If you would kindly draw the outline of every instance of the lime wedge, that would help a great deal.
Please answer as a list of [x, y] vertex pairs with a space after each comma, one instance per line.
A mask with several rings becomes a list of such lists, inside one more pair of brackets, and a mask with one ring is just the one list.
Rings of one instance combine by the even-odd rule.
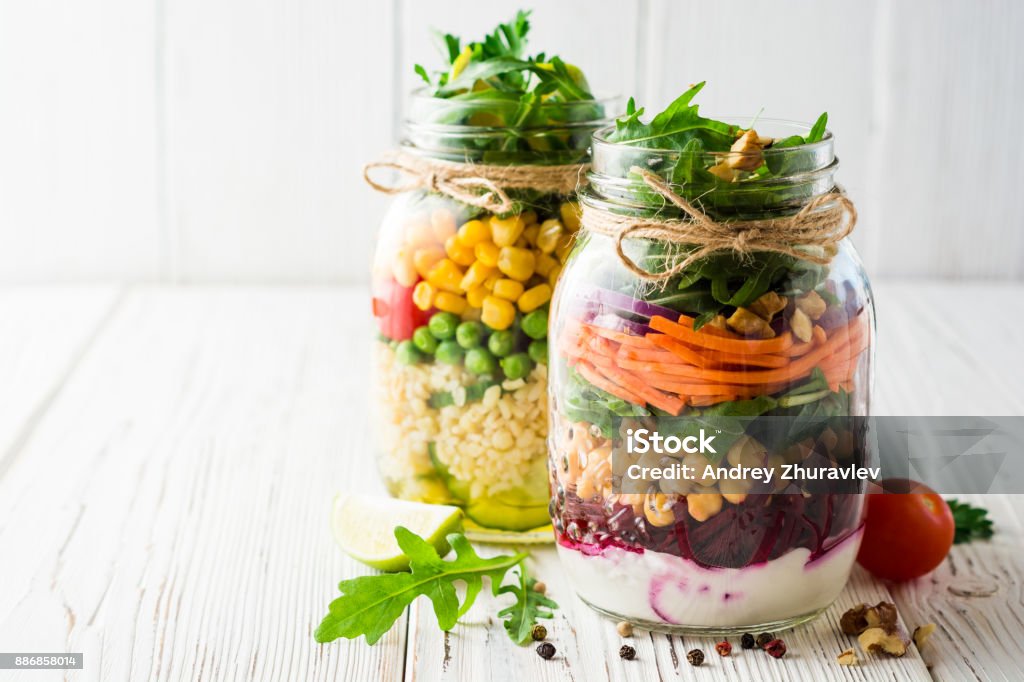
[[433, 505], [368, 495], [342, 493], [335, 498], [332, 511], [331, 525], [334, 536], [342, 550], [356, 560], [383, 571], [394, 572], [408, 569], [408, 560], [398, 546], [394, 534], [395, 526], [403, 526], [432, 544], [442, 556], [450, 549], [445, 536], [462, 528], [462, 512], [457, 506]]

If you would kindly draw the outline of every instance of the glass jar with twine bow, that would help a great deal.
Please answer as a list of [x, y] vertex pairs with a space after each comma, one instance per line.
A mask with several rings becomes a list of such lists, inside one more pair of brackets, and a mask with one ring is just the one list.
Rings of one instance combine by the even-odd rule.
[[[553, 289], [580, 223], [576, 189], [585, 181], [591, 132], [608, 122], [605, 112], [614, 113], [615, 100], [533, 101], [528, 117], [523, 117], [519, 100], [438, 98], [422, 92], [414, 94], [401, 148], [364, 168], [365, 179], [375, 190], [395, 196], [381, 228], [373, 267], [373, 310], [377, 323], [375, 400], [378, 463], [389, 492], [404, 499], [459, 505], [466, 513], [468, 535], [491, 541], [549, 541], [547, 473], [547, 319]], [[542, 124], [506, 124], [527, 119]]]
[[[815, 617], [841, 592], [859, 545], [862, 482], [808, 494], [788, 494], [780, 473], [785, 465], [832, 468], [871, 457], [866, 437], [848, 419], [867, 415], [870, 404], [873, 316], [870, 286], [848, 237], [856, 222], [856, 207], [833, 180], [838, 166], [830, 131], [814, 142], [773, 147], [770, 140], [806, 139], [811, 126], [761, 119], [756, 134], [770, 138], [751, 152], [694, 152], [613, 141], [615, 128], [595, 132], [589, 183], [581, 193], [582, 226], [552, 304], [550, 374], [552, 519], [562, 563], [583, 599], [602, 613], [658, 630], [711, 634], [780, 629]], [[702, 428], [716, 438], [713, 449], [672, 454], [629, 449], [635, 433], [696, 439]], [[636, 480], [629, 466], [660, 467], [665, 460], [689, 467], [690, 476]], [[777, 473], [772, 482], [706, 475], [709, 464], [726, 472], [763, 466]], [[777, 584], [787, 584], [786, 599], [772, 599]]]

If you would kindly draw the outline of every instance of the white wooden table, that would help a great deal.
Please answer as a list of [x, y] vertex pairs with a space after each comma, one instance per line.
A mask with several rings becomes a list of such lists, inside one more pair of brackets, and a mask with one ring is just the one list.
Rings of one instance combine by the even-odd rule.
[[[559, 655], [549, 662], [509, 642], [486, 596], [449, 635], [438, 634], [430, 608], [414, 607], [375, 647], [347, 640], [320, 646], [311, 637], [340, 579], [367, 572], [334, 547], [326, 521], [332, 496], [340, 489], [379, 490], [367, 426], [367, 360], [371, 340], [365, 291], [354, 289], [77, 289], [0, 289], [0, 651], [85, 652], [82, 671], [0, 671], [2, 680], [416, 680], [785, 679], [903, 680], [1022, 679], [1024, 675], [1024, 497], [984, 497], [998, 526], [994, 540], [956, 548], [935, 574], [912, 585], [889, 588], [858, 571], [828, 616], [785, 635], [791, 653], [781, 661], [748, 651], [720, 660], [708, 641], [641, 633], [632, 638], [638, 660], [621, 661], [615, 627], [582, 607], [561, 575], [551, 549], [534, 550], [533, 568], [562, 607], [550, 630]], [[880, 414], [1023, 414], [1024, 286], [885, 283], [875, 287], [879, 303], [879, 344], [876, 383]], [[915, 650], [900, 660], [870, 660], [856, 668], [839, 668], [834, 656], [851, 643], [837, 632], [837, 617], [854, 602], [894, 599], [908, 627], [932, 620], [940, 626], [923, 660]], [[696, 670], [685, 661], [686, 650], [703, 647], [708, 663]], [[989, 597], [961, 597], [956, 591], [995, 588]]]

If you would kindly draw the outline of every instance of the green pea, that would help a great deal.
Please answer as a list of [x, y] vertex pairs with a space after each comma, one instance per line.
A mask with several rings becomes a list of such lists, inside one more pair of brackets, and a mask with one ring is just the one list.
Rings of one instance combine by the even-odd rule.
[[476, 375], [492, 374], [496, 372], [497, 368], [497, 362], [494, 356], [487, 350], [481, 347], [471, 349], [466, 353], [465, 364], [466, 370]]
[[547, 337], [548, 313], [547, 309], [542, 308], [531, 312], [525, 315], [522, 319], [521, 325], [524, 333], [529, 337], [536, 340], [543, 339]]
[[527, 353], [517, 353], [504, 358], [500, 362], [501, 366], [507, 378], [513, 380], [526, 377], [531, 371], [533, 366], [533, 362]]
[[438, 346], [435, 356], [438, 361], [444, 363], [454, 365], [459, 364], [462, 360], [463, 350], [455, 341], [449, 340], [441, 342]]
[[455, 337], [458, 344], [465, 349], [470, 349], [481, 345], [484, 333], [482, 325], [478, 322], [474, 321], [467, 321], [460, 324], [457, 328]]
[[433, 315], [430, 319], [428, 323], [429, 330], [436, 339], [441, 340], [447, 340], [454, 337], [458, 326], [460, 322], [459, 317], [452, 313], [448, 312], [440, 312]]
[[535, 340], [530, 343], [528, 347], [528, 355], [534, 362], [542, 364], [547, 364], [548, 354], [548, 342], [545, 340]]
[[515, 333], [511, 330], [495, 331], [490, 337], [488, 341], [488, 348], [493, 355], [500, 357], [504, 357], [510, 354], [514, 350], [515, 342]]
[[438, 345], [438, 341], [431, 333], [427, 326], [420, 326], [413, 332], [412, 341], [418, 350], [428, 355], [432, 355], [436, 352]]
[[403, 364], [410, 365], [418, 363], [423, 357], [421, 353], [416, 348], [412, 341], [404, 340], [397, 345], [396, 352], [397, 360]]

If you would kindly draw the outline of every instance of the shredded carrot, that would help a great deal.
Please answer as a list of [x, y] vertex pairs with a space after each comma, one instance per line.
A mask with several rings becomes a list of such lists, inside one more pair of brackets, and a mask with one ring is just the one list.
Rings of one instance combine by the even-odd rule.
[[643, 348], [648, 348], [652, 345], [642, 336], [637, 336], [596, 326], [588, 323], [583, 323], [582, 326], [587, 329], [593, 334], [600, 336], [606, 339], [626, 345], [635, 346]]
[[705, 407], [724, 402], [734, 401], [739, 397], [735, 395], [717, 395], [713, 396], [698, 396], [691, 399], [689, 403], [695, 407]]
[[649, 403], [674, 415], [678, 415], [686, 402], [674, 396], [670, 396], [646, 385], [636, 377], [612, 367], [610, 368], [602, 367], [598, 369], [606, 378], [643, 399]]
[[779, 353], [790, 347], [793, 343], [792, 334], [788, 332], [775, 338], [762, 340], [742, 340], [725, 338], [708, 334], [701, 334], [692, 330], [692, 324], [689, 328], [660, 316], [652, 316], [650, 326], [654, 329], [692, 346], [741, 354], [762, 354]]
[[701, 354], [672, 338], [663, 334], [657, 334], [651, 333], [645, 337], [656, 345], [669, 351], [682, 360], [694, 366], [702, 368], [708, 365], [706, 358]]
[[789, 359], [781, 355], [742, 355], [723, 352], [710, 352], [705, 355], [709, 362], [709, 366], [714, 366], [719, 369], [721, 365], [732, 365], [756, 367], [777, 368], [785, 367], [789, 363]]
[[590, 383], [604, 391], [617, 397], [642, 406], [646, 406], [646, 402], [641, 398], [628, 391], [624, 388], [606, 378], [597, 368], [585, 361], [580, 360], [575, 369]]

